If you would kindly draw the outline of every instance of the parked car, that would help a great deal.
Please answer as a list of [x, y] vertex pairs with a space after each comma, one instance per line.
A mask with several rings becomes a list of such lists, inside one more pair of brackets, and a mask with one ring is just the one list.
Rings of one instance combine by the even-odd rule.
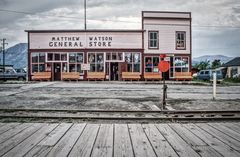
[[211, 81], [213, 78], [213, 73], [217, 72], [216, 73], [217, 79], [218, 81], [222, 81], [223, 79], [223, 75], [221, 70], [202, 70], [197, 73], [197, 77], [196, 78], [200, 80], [209, 81]]
[[20, 69], [16, 69], [14, 70], [18, 73], [26, 73], [25, 69], [21, 68]]
[[22, 72], [18, 73], [16, 71], [13, 67], [5, 67], [5, 73], [3, 69], [4, 68], [0, 68], [0, 80], [17, 80], [22, 81], [26, 80], [26, 73]]

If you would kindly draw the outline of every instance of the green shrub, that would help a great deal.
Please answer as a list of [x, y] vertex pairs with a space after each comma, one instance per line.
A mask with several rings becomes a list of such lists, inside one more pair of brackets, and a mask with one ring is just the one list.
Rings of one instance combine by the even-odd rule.
[[238, 77], [236, 78], [225, 78], [224, 81], [225, 82], [238, 83], [240, 83], [240, 78]]

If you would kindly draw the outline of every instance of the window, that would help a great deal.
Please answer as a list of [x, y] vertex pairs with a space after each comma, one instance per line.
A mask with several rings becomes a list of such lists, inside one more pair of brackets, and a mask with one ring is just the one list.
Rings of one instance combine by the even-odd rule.
[[45, 53], [32, 53], [31, 55], [32, 61], [31, 65], [32, 71], [32, 73], [37, 72], [41, 72], [45, 71]]
[[104, 54], [102, 53], [96, 53], [92, 52], [94, 53], [88, 53], [88, 62], [90, 65], [90, 72], [104, 72]]
[[175, 62], [174, 60], [175, 68], [175, 72], [189, 72], [189, 58], [187, 57], [175, 57]]
[[[84, 60], [83, 61], [84, 56], [83, 58], [83, 53], [75, 53], [71, 52], [70, 54], [69, 52], [69, 72], [76, 72], [83, 73], [83, 71], [81, 69], [81, 64], [82, 64]], [[65, 66], [63, 63], [63, 69], [64, 67], [63, 71], [65, 71], [66, 68], [67, 70], [67, 63]]]
[[148, 34], [148, 40], [149, 38], [148, 43], [148, 47], [151, 49], [158, 49], [158, 32], [156, 31], [149, 31]]
[[121, 52], [109, 52], [107, 53], [106, 54], [106, 61], [123, 62], [123, 53]]
[[180, 32], [176, 32], [176, 49], [179, 50], [185, 50], [186, 48], [186, 32], [184, 31], [178, 31]]
[[129, 53], [125, 53], [125, 61], [127, 64], [127, 72], [140, 72], [140, 53], [133, 53], [127, 52]]
[[159, 57], [145, 57], [145, 72], [152, 72], [157, 73], [160, 71], [158, 69]]
[[47, 61], [67, 61], [67, 53], [47, 53]]

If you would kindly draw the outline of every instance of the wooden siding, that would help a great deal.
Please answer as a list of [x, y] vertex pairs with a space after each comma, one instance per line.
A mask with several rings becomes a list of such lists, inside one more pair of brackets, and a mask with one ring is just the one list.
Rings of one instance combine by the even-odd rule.
[[[142, 32], [57, 32], [45, 33], [47, 32], [40, 33], [42, 32], [32, 33], [30, 31], [29, 36], [29, 41], [30, 49], [86, 49], [84, 48], [93, 49], [132, 49], [142, 49]], [[49, 42], [52, 42], [52, 37], [79, 37], [79, 41], [76, 42], [81, 42], [82, 46], [74, 47], [75, 46], [59, 47], [53, 47], [49, 46]], [[111, 42], [111, 46], [98, 46], [92, 45], [90, 48], [89, 44], [90, 40], [89, 37], [95, 37], [99, 38], [104, 37], [110, 37], [112, 38]], [[96, 41], [99, 42], [103, 42], [105, 41], [99, 40]], [[109, 42], [110, 41], [106, 40], [105, 42]], [[94, 40], [91, 42], [95, 42]]]
[[[191, 39], [190, 32], [190, 20], [168, 20], [162, 19], [164, 20], [158, 19], [144, 19], [143, 23], [143, 27], [145, 31], [144, 34], [144, 49], [145, 47], [144, 53], [147, 54], [151, 53], [152, 54], [166, 53], [169, 54], [189, 54], [191, 53], [190, 46], [190, 37]], [[148, 31], [152, 31], [150, 30], [158, 31], [159, 33], [159, 49], [151, 50], [153, 49], [148, 49]], [[185, 31], [186, 33], [186, 49], [184, 50], [176, 50], [176, 31]]]

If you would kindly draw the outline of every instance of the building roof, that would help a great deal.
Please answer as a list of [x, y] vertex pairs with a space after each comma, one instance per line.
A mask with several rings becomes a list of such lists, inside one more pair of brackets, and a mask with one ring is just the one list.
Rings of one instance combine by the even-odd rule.
[[236, 66], [240, 66], [240, 57], [237, 57], [224, 64], [221, 66], [224, 67]]
[[40, 33], [47, 32], [45, 33], [54, 32], [135, 32], [139, 33], [140, 32], [144, 32], [144, 30], [138, 29], [139, 30], [133, 29], [89, 29], [85, 30], [81, 29], [66, 29], [62, 30], [25, 30], [25, 32]]

